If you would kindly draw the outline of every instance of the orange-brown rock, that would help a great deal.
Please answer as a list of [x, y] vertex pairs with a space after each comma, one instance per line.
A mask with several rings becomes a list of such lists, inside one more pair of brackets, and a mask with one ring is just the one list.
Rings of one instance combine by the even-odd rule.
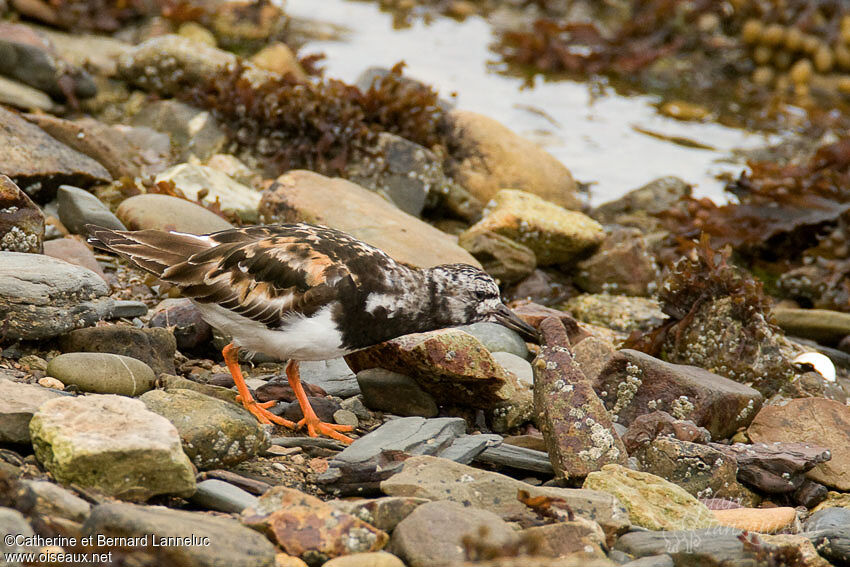
[[793, 524], [796, 518], [796, 512], [794, 508], [786, 507], [779, 507], [775, 508], [742, 508], [719, 510], [711, 510], [715, 517], [721, 525], [753, 532], [766, 533], [770, 534], [779, 532], [788, 528]]

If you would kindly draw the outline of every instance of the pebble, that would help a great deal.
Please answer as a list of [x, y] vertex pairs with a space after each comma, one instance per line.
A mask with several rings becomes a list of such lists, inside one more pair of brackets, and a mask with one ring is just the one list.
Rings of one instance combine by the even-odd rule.
[[168, 195], [148, 194], [134, 196], [124, 200], [116, 211], [116, 215], [127, 228], [131, 230], [151, 229], [170, 230], [195, 234], [205, 234], [221, 230], [232, 228], [231, 224], [211, 211], [195, 203]]
[[720, 525], [731, 527], [751, 532], [766, 533], [770, 534], [777, 533], [790, 528], [796, 519], [796, 509], [788, 507], [778, 507], [776, 508], [740, 508], [724, 510], [713, 510], [712, 513]]
[[503, 235], [493, 232], [464, 233], [459, 236], [458, 243], [480, 261], [484, 270], [502, 284], [514, 283], [527, 277], [533, 273], [537, 264], [536, 257], [533, 250]]
[[333, 415], [334, 423], [342, 425], [347, 425], [351, 426], [355, 428], [359, 426], [359, 421], [356, 415], [352, 412], [348, 410], [342, 409], [338, 409]]
[[358, 499], [332, 500], [327, 502], [336, 508], [353, 515], [381, 530], [392, 532], [398, 524], [420, 505], [429, 502], [426, 498], [398, 497], [389, 496], [371, 499]]
[[498, 548], [509, 547], [517, 543], [518, 536], [507, 522], [492, 512], [449, 501], [437, 501], [420, 505], [394, 528], [390, 549], [412, 567], [436, 567], [465, 559], [464, 548], [465, 538], [480, 538], [482, 544]]
[[63, 395], [40, 386], [15, 382], [0, 377], [0, 443], [30, 444], [29, 424], [33, 416], [41, 405], [47, 401]]
[[170, 329], [175, 338], [176, 346], [181, 352], [190, 351], [207, 345], [212, 340], [212, 327], [205, 321], [196, 305], [188, 298], [163, 299], [154, 309], [154, 313], [149, 322], [150, 327], [162, 327]]
[[245, 409], [237, 405], [190, 390], [173, 389], [168, 391], [153, 390], [142, 395], [139, 399], [152, 411], [168, 419], [178, 430], [185, 453], [196, 467], [201, 470], [231, 467], [264, 451], [270, 444], [270, 438], [265, 428]]
[[483, 346], [492, 353], [501, 352], [509, 353], [525, 360], [529, 358], [529, 352], [525, 342], [516, 332], [504, 326], [497, 323], [487, 322], [479, 322], [468, 325], [456, 327], [472, 335], [480, 341]]
[[255, 505], [244, 510], [241, 515], [242, 523], [267, 534], [269, 538], [287, 553], [310, 563], [322, 563], [333, 557], [361, 552], [371, 552], [381, 550], [389, 539], [386, 533], [349, 514], [338, 510], [318, 498], [284, 486], [275, 486], [264, 493]]
[[274, 567], [276, 550], [264, 535], [244, 526], [232, 518], [155, 506], [144, 506], [125, 503], [109, 502], [96, 506], [83, 526], [84, 535], [96, 537], [100, 534], [107, 537], [145, 537], [158, 539], [179, 537], [181, 541], [198, 542], [192, 545], [179, 544], [163, 545], [156, 549], [162, 563], [190, 567]]
[[505, 236], [531, 249], [535, 255], [539, 266], [573, 263], [601, 244], [605, 237], [602, 227], [598, 222], [581, 213], [565, 209], [530, 193], [512, 189], [503, 189], [495, 194], [485, 210], [485, 217], [466, 231], [465, 238], [481, 233], [491, 232]]
[[392, 554], [384, 552], [374, 552], [370, 553], [360, 553], [334, 558], [324, 564], [323, 567], [405, 567], [404, 563], [396, 556]]
[[191, 501], [208, 509], [229, 513], [240, 513], [249, 506], [255, 506], [258, 501], [257, 497], [227, 482], [215, 479], [207, 479], [197, 483], [196, 492], [191, 496]]
[[30, 432], [36, 459], [60, 482], [94, 488], [108, 495], [127, 500], [143, 501], [157, 494], [171, 494], [188, 497], [195, 491], [195, 477], [191, 463], [182, 450], [178, 432], [168, 420], [146, 409], [142, 402], [121, 396], [107, 395], [91, 395], [79, 397], [62, 397], [45, 402], [34, 415], [30, 424]]
[[43, 387], [58, 390], [64, 390], [65, 388], [64, 384], [60, 381], [54, 378], [49, 376], [44, 377], [39, 379], [38, 384]]
[[138, 396], [155, 387], [156, 376], [150, 366], [141, 361], [131, 357], [108, 353], [82, 353], [76, 352], [63, 354], [53, 358], [48, 365], [46, 374], [61, 381], [65, 386], [74, 385], [84, 392], [92, 392], [102, 394], [117, 394], [125, 396]]
[[86, 235], [85, 225], [92, 224], [100, 227], [118, 230], [127, 230], [123, 224], [95, 195], [83, 189], [69, 185], [60, 185], [57, 194], [59, 218], [64, 226], [72, 233]]
[[366, 406], [374, 410], [384, 411], [401, 416], [437, 417], [438, 407], [433, 397], [422, 389], [414, 379], [406, 375], [381, 368], [368, 368], [357, 373], [356, 378]]
[[244, 222], [255, 223], [259, 220], [257, 211], [260, 200], [260, 193], [232, 179], [222, 172], [206, 166], [184, 163], [172, 167], [160, 173], [155, 179], [156, 183], [170, 181], [191, 200], [199, 200], [202, 191], [206, 192], [202, 200], [209, 203], [218, 201], [223, 211], [237, 215]]

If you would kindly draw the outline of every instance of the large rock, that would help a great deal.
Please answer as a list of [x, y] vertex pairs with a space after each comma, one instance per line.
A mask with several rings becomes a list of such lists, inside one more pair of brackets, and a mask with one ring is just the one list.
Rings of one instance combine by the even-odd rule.
[[202, 200], [212, 203], [218, 201], [223, 211], [235, 214], [243, 221], [256, 223], [261, 194], [253, 189], [233, 180], [223, 172], [206, 166], [184, 163], [170, 168], [157, 176], [155, 182], [171, 181], [188, 198], [192, 200]]
[[102, 319], [106, 319], [118, 314], [122, 304], [106, 297], [109, 291], [105, 281], [90, 270], [56, 259], [40, 255], [0, 251], [0, 338], [29, 340], [49, 338], [63, 334], [75, 329], [91, 325]]
[[150, 148], [140, 148], [131, 142], [125, 133], [126, 127], [118, 127], [109, 125], [88, 117], [82, 118], [72, 121], [45, 114], [27, 114], [26, 119], [34, 123], [51, 136], [71, 148], [90, 157], [100, 164], [115, 178], [128, 177], [133, 178], [152, 173], [151, 169], [146, 166], [146, 159], [150, 154]]
[[594, 255], [578, 264], [578, 271], [574, 278], [575, 284], [588, 293], [607, 293], [634, 296], [647, 296], [653, 292], [659, 273], [655, 258], [649, 251], [646, 239], [639, 230], [622, 228], [614, 231], [608, 236]]
[[662, 325], [667, 317], [661, 309], [656, 299], [603, 293], [597, 294], [582, 294], [571, 298], [560, 307], [568, 312], [578, 320], [628, 334], [634, 331], [648, 331]]
[[617, 499], [609, 494], [593, 490], [557, 488], [531, 485], [500, 474], [479, 469], [437, 457], [419, 456], [406, 459], [402, 471], [381, 483], [381, 489], [388, 495], [426, 498], [430, 500], [447, 500], [490, 511], [507, 520], [536, 523], [539, 519], [538, 515], [516, 498], [519, 490], [527, 491], [532, 498], [539, 496], [562, 500], [578, 516], [594, 520], [601, 525], [609, 537], [625, 530], [629, 524], [627, 511]]
[[786, 442], [802, 442], [829, 449], [832, 456], [831, 460], [818, 465], [808, 472], [808, 477], [822, 484], [843, 491], [850, 491], [850, 408], [842, 403], [822, 398], [803, 398], [791, 400], [783, 406], [767, 406], [758, 413], [749, 428], [748, 433], [752, 441], [763, 443]]
[[406, 335], [357, 352], [347, 356], [346, 360], [351, 368], [357, 373], [370, 368], [382, 368], [411, 376], [424, 390], [432, 395], [439, 404], [452, 405], [460, 404], [485, 409], [511, 400], [515, 393], [516, 386], [486, 348], [475, 338], [467, 332], [457, 329], [443, 329], [435, 331]]
[[534, 270], [537, 264], [536, 257], [532, 249], [500, 234], [493, 232], [471, 232], [467, 231], [459, 235], [458, 244], [480, 261], [484, 270], [494, 278], [505, 284], [515, 282], [529, 276]]
[[[139, 546], [154, 556], [154, 561], [160, 565], [179, 565], [189, 567], [275, 567], [275, 547], [262, 535], [231, 518], [154, 506], [145, 506], [111, 502], [96, 506], [83, 526], [84, 534], [96, 539], [102, 536], [106, 538], [128, 537], [133, 538], [147, 538], [147, 542], [142, 541]], [[104, 545], [102, 551], [116, 549], [114, 545]]]
[[577, 209], [581, 205], [575, 194], [576, 185], [568, 169], [555, 158], [530, 141], [518, 135], [497, 121], [483, 115], [467, 111], [455, 110], [450, 113], [454, 131], [454, 138], [459, 147], [457, 154], [461, 160], [455, 171], [455, 178], [480, 201], [486, 202], [503, 188], [515, 188], [532, 193], [563, 207]]
[[174, 336], [177, 348], [182, 352], [206, 346], [213, 338], [212, 328], [203, 318], [199, 308], [188, 298], [172, 298], [164, 300], [154, 308], [154, 313], [149, 322], [150, 328], [159, 327], [168, 328]]
[[511, 189], [501, 189], [488, 204], [483, 218], [464, 233], [463, 238], [468, 239], [477, 234], [488, 233], [500, 234], [529, 248], [534, 252], [538, 265], [564, 264], [573, 262], [593, 251], [604, 239], [604, 232], [601, 225], [594, 220], [579, 212], [567, 210], [527, 192]]
[[377, 551], [383, 548], [389, 539], [386, 533], [347, 513], [337, 509], [315, 497], [285, 486], [275, 486], [264, 493], [255, 505], [244, 510], [241, 516], [242, 522], [264, 533], [290, 555], [299, 557], [312, 564], [320, 564], [333, 557], [355, 553]]
[[605, 465], [602, 470], [589, 473], [582, 488], [610, 493], [627, 507], [631, 523], [652, 530], [700, 529], [718, 524], [716, 520], [709, 509], [682, 488], [655, 475], [631, 470], [616, 464]]
[[268, 433], [249, 412], [241, 407], [194, 391], [177, 389], [168, 391], [154, 390], [144, 394], [139, 398], [152, 411], [168, 419], [177, 429], [183, 444], [184, 451], [198, 469], [227, 468], [252, 457], [270, 446]]
[[[477, 260], [457, 244], [454, 238], [402, 211], [378, 195], [346, 180], [326, 177], [306, 170], [294, 170], [281, 176], [263, 193], [260, 212], [267, 222], [306, 222], [336, 228], [383, 250], [397, 260], [419, 267], [428, 267], [449, 263], [464, 263], [481, 267]], [[330, 202], [346, 206], [329, 206]]]
[[566, 330], [561, 321], [553, 317], [543, 321], [539, 327], [542, 338], [542, 347], [532, 366], [534, 370], [534, 399], [536, 422], [544, 436], [551, 461], [557, 475], [565, 478], [582, 477], [610, 463], [625, 464], [628, 456], [621, 440], [614, 430], [611, 418], [592, 386], [574, 361], [570, 350]]
[[119, 230], [127, 230], [123, 224], [96, 196], [85, 190], [68, 185], [64, 185], [59, 188], [57, 196], [59, 217], [63, 225], [71, 232], [75, 234], [86, 234], [85, 229], [86, 224], [93, 224], [101, 227]]
[[82, 391], [103, 394], [116, 394], [126, 396], [137, 396], [152, 389], [155, 385], [156, 375], [148, 365], [136, 358], [109, 353], [66, 353], [53, 358], [48, 365], [46, 371], [48, 375], [57, 379], [65, 385], [74, 385]]
[[169, 143], [169, 154], [172, 150], [179, 161], [206, 160], [224, 150], [227, 140], [227, 136], [210, 112], [189, 105], [174, 99], [168, 99], [148, 103], [143, 106], [139, 112], [132, 117], [132, 123], [138, 127], [150, 127], [161, 133]]
[[0, 107], [0, 146], [5, 149], [4, 158], [0, 166], [0, 173], [9, 177], [29, 195], [39, 202], [45, 202], [53, 198], [58, 187], [63, 184], [87, 187], [97, 183], [103, 183], [111, 181], [110, 173], [101, 165], [87, 156], [72, 149], [51, 137], [38, 127], [16, 114]]
[[651, 215], [668, 209], [682, 197], [690, 195], [691, 187], [685, 181], [673, 176], [656, 179], [639, 188], [633, 190], [615, 200], [601, 204], [592, 211], [591, 215], [602, 223], [609, 224], [616, 223], [619, 218], [640, 215]]
[[710, 498], [723, 498], [740, 500], [745, 490], [737, 481], [737, 469], [735, 460], [719, 450], [700, 444], [683, 441], [669, 437], [658, 437], [650, 443], [633, 452], [631, 456], [636, 457], [643, 471], [665, 479], [683, 488], [691, 495], [701, 499]]
[[194, 471], [188, 457], [183, 453], [178, 432], [168, 420], [146, 409], [141, 401], [113, 395], [93, 395], [83, 397], [54, 399], [44, 403], [30, 421], [30, 432], [36, 457], [59, 482], [98, 489], [108, 495], [129, 500], [142, 501], [159, 494], [191, 495], [195, 489]]
[[361, 519], [373, 526], [383, 531], [390, 532], [405, 518], [420, 505], [430, 501], [425, 499], [408, 497], [380, 497], [382, 498], [358, 499], [346, 499], [334, 500], [327, 502], [336, 508]]
[[60, 347], [65, 352], [111, 353], [133, 358], [146, 363], [156, 373], [175, 373], [174, 361], [176, 342], [174, 335], [165, 328], [146, 328], [142, 329], [126, 325], [103, 325], [101, 326], [75, 330], [62, 337], [60, 341]]
[[96, 86], [91, 76], [83, 70], [62, 59], [46, 37], [28, 26], [0, 21], [0, 74], [8, 76], [49, 94], [55, 98], [62, 100], [68, 95], [79, 98], [88, 98], [96, 94]]
[[361, 371], [356, 375], [359, 386], [363, 396], [363, 403], [371, 409], [383, 411], [402, 416], [412, 416], [435, 417], [438, 413], [438, 408], [434, 398], [420, 388], [416, 381], [403, 374], [379, 368], [371, 368]]
[[496, 547], [507, 547], [517, 542], [518, 536], [506, 521], [492, 512], [465, 506], [451, 501], [436, 501], [419, 506], [394, 529], [391, 544], [392, 551], [412, 567], [440, 567], [450, 562], [465, 559], [464, 543], [469, 538], [483, 538], [480, 544]]
[[195, 203], [174, 196], [155, 194], [142, 194], [125, 199], [117, 209], [116, 214], [128, 229], [132, 230], [153, 229], [183, 232], [194, 234], [205, 234], [228, 229], [233, 227], [229, 222], [207, 209]]
[[8, 106], [30, 112], [38, 111], [53, 112], [58, 112], [59, 109], [50, 96], [39, 90], [19, 82], [0, 76], [0, 105]]
[[760, 408], [763, 400], [762, 396], [754, 389], [696, 367], [670, 364], [635, 350], [623, 349], [611, 356], [594, 381], [594, 388], [618, 423], [628, 425], [638, 416], [658, 410], [665, 411], [679, 419], [687, 419], [709, 430], [713, 439], [723, 439], [735, 433], [738, 428], [747, 426]]
[[[237, 62], [237, 55], [175, 35], [162, 35], [148, 40], [123, 53], [118, 60], [118, 73], [124, 79], [144, 89], [161, 94], [176, 95], [188, 86], [210, 82]], [[249, 69], [249, 75], [252, 79], [265, 80], [272, 75], [266, 71], [262, 71], [249, 62], [241, 61]]]
[[59, 393], [37, 385], [18, 383], [0, 377], [0, 443], [11, 443], [28, 444], [30, 441], [29, 424], [34, 414], [42, 404], [51, 399], [63, 396]]
[[0, 250], [27, 253], [41, 253], [43, 248], [43, 240], [45, 228], [45, 220], [44, 215], [37, 205], [7, 176], [0, 174]]

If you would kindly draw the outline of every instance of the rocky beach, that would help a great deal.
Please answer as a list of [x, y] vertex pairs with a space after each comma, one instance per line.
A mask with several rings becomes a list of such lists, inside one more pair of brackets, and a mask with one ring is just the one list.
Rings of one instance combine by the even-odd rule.
[[[670, 0], [593, 2], [578, 0], [328, 0], [325, 11], [350, 3], [380, 14], [400, 30], [443, 23], [487, 25], [493, 75], [524, 83], [523, 92], [576, 83], [596, 97], [654, 96], [653, 112], [685, 130], [627, 127], [651, 148], [664, 143], [682, 152], [715, 152], [724, 163], [715, 199], [707, 198], [706, 171], [675, 165], [651, 181], [659, 161], [592, 143], [573, 149], [584, 173], [576, 176], [549, 131], [519, 132], [504, 119], [412, 75], [401, 60], [385, 67], [359, 56], [355, 81], [332, 77], [335, 62], [310, 46], [345, 38], [322, 8], [303, 18], [304, 4], [246, 0], [0, 0], [0, 536], [1, 565], [240, 567], [818, 567], [850, 565], [850, 67], [850, 7], [822, 0]], [[482, 268], [498, 282], [506, 305], [539, 332], [539, 345], [498, 324], [486, 322], [402, 336], [336, 359], [300, 363], [301, 378], [310, 403], [322, 421], [353, 427], [351, 444], [259, 422], [243, 407], [221, 352], [230, 341], [180, 290], [87, 243], [87, 226], [204, 234], [237, 227], [298, 221], [339, 229], [418, 269], [459, 262]], [[281, 360], [242, 349], [239, 360], [251, 393], [279, 416], [296, 422], [304, 416]], [[687, 134], [692, 125], [763, 136], [764, 144], [728, 152]], [[585, 109], [521, 107], [561, 132]], [[599, 154], [631, 182], [612, 193], [610, 174], [582, 155]]]

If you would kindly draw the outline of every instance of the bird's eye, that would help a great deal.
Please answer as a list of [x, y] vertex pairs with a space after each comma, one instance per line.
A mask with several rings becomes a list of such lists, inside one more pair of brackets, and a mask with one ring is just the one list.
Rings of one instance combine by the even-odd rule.
[[479, 289], [474, 291], [474, 294], [477, 300], [483, 300], [487, 298], [488, 294], [486, 290]]

